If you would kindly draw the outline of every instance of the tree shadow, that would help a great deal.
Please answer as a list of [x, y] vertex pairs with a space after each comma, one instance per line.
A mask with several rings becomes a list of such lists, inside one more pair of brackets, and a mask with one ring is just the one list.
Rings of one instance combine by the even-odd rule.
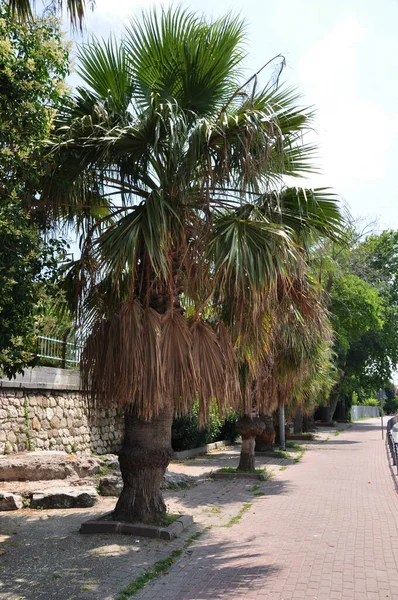
[[175, 542], [163, 542], [147, 539], [137, 539], [133, 536], [109, 535], [83, 535], [78, 532], [82, 522], [99, 514], [88, 509], [74, 509], [67, 513], [58, 510], [46, 511], [17, 511], [12, 514], [0, 514], [0, 569], [1, 595], [37, 600], [104, 600], [113, 597], [123, 586], [148, 568], [154, 562], [168, 556], [176, 546]]
[[[156, 562], [168, 558], [174, 550], [182, 547], [186, 539], [199, 528], [189, 530], [180, 538], [169, 542], [149, 539], [137, 539], [133, 536], [104, 534], [96, 535], [82, 535], [78, 533], [81, 522], [94, 516], [91, 510], [76, 510], [67, 514], [61, 511], [43, 512], [42, 516], [25, 514], [21, 511], [0, 516], [0, 550], [5, 553], [0, 556], [0, 571], [1, 595], [37, 600], [109, 600]], [[184, 555], [185, 561], [197, 558], [198, 568], [205, 569], [209, 577], [222, 579], [223, 587], [232, 591], [238, 586], [244, 588], [275, 571], [275, 567], [262, 562], [262, 556], [251, 553], [249, 544], [236, 544], [234, 540], [206, 544], [206, 546], [192, 547]], [[234, 578], [237, 567], [233, 565], [235, 559], [240, 563], [247, 558], [247, 568], [239, 569], [240, 577], [238, 582]], [[257, 566], [248, 565], [253, 559]]]
[[319, 441], [319, 446], [332, 445], [340, 446], [341, 445], [361, 444], [363, 442], [356, 440], [349, 440], [339, 439], [335, 438], [337, 439], [332, 439]]
[[[212, 541], [210, 532], [183, 555], [166, 575], [150, 584], [151, 597], [162, 598], [166, 596], [165, 591], [174, 589], [177, 600], [205, 600], [217, 597], [233, 598], [242, 597], [263, 587], [267, 578], [278, 574], [281, 567], [270, 563], [265, 554], [253, 552], [253, 547], [248, 539], [244, 544], [234, 539], [219, 541]], [[180, 567], [184, 567], [184, 577], [179, 576]]]

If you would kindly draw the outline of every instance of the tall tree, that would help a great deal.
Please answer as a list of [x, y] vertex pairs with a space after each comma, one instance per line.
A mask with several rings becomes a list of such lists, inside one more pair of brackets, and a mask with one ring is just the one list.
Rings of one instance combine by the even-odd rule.
[[173, 412], [186, 413], [198, 397], [200, 420], [205, 423], [212, 398], [216, 398], [221, 412], [240, 401], [235, 350], [219, 309], [229, 300], [230, 318], [226, 318], [236, 340], [249, 337], [267, 310], [269, 287], [298, 253], [285, 220], [337, 238], [341, 229], [341, 217], [336, 199], [325, 191], [283, 190], [284, 176], [297, 177], [309, 172], [314, 148], [303, 143], [302, 138], [311, 125], [313, 111], [298, 106], [298, 95], [291, 90], [258, 86], [256, 75], [245, 83], [241, 76], [245, 37], [243, 24], [230, 16], [211, 22], [185, 11], [173, 10], [147, 13], [131, 22], [122, 42], [89, 43], [79, 51], [79, 73], [86, 85], [78, 89], [73, 107], [66, 108], [53, 148], [55, 168], [45, 193], [55, 217], [67, 206], [70, 218], [84, 207], [108, 209], [89, 230], [82, 247], [82, 258], [71, 266], [68, 279], [73, 300], [77, 282], [85, 326], [92, 328], [83, 357], [83, 374], [94, 406], [115, 401], [126, 408], [125, 433], [120, 459], [124, 487], [113, 516], [117, 519], [149, 521], [166, 510], [159, 487], [170, 457], [170, 434]]
[[397, 289], [397, 261], [398, 237], [395, 231], [387, 231], [377, 235], [369, 235], [362, 240], [355, 228], [351, 228], [351, 243], [349, 247], [338, 248], [334, 245], [326, 247], [324, 263], [324, 278], [335, 336], [336, 365], [338, 369], [339, 376], [328, 403], [319, 416], [327, 421], [331, 419], [339, 402], [339, 413], [342, 418], [350, 407], [353, 391], [363, 400], [376, 393], [377, 389], [386, 385], [391, 378], [398, 362]]
[[43, 155], [43, 148], [50, 134], [55, 113], [66, 91], [64, 79], [68, 71], [68, 51], [61, 39], [58, 27], [52, 20], [39, 20], [28, 26], [9, 20], [5, 2], [0, 1], [0, 285], [1, 289], [0, 310], [1, 325], [0, 338], [0, 369], [10, 377], [31, 362], [33, 349], [36, 307], [40, 299], [41, 280], [45, 269], [54, 266], [54, 256], [61, 247], [57, 242], [45, 243], [41, 237], [35, 218], [33, 206], [41, 192], [41, 179], [47, 168]]

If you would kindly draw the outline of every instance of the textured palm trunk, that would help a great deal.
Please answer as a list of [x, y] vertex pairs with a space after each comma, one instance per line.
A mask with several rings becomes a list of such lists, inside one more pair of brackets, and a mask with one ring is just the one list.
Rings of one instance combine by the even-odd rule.
[[272, 451], [274, 446], [275, 438], [276, 434], [272, 415], [268, 414], [260, 414], [260, 418], [265, 424], [265, 428], [263, 432], [256, 436], [255, 443], [255, 451], [261, 452]]
[[303, 414], [301, 410], [297, 410], [294, 416], [293, 422], [294, 424], [294, 432], [295, 434], [299, 434], [303, 432]]
[[326, 422], [332, 422], [333, 418], [337, 405], [339, 398], [340, 387], [338, 383], [334, 387], [330, 395], [327, 405], [319, 408], [319, 417], [321, 421]]
[[315, 431], [315, 429], [314, 412], [309, 415], [303, 415], [303, 431], [306, 432], [310, 432]]
[[255, 417], [253, 418], [247, 415], [238, 419], [236, 426], [236, 430], [242, 437], [242, 446], [240, 456], [240, 461], [237, 470], [240, 471], [255, 471], [255, 442], [256, 436], [264, 430], [264, 422]]
[[255, 471], [255, 436], [242, 439], [242, 446], [240, 456], [240, 460], [239, 465], [237, 469], [239, 471]]
[[160, 490], [164, 475], [172, 455], [171, 440], [171, 431], [173, 416], [173, 406], [167, 406], [160, 413], [149, 422], [144, 421], [127, 410], [125, 417], [125, 432], [119, 459], [124, 486], [113, 514], [113, 519], [126, 522], [136, 522], [149, 523], [162, 516], [167, 510]]

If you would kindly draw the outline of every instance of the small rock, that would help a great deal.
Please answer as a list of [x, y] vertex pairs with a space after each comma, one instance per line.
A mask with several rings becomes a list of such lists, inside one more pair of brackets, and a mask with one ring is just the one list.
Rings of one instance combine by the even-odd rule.
[[105, 455], [102, 455], [99, 459], [102, 465], [106, 466], [112, 469], [114, 469], [118, 471], [120, 470], [120, 466], [118, 456], [113, 454], [109, 454]]
[[0, 492], [0, 511], [4, 511], [15, 510], [21, 509], [23, 505], [21, 496], [17, 494], [14, 494], [6, 492]]
[[189, 487], [195, 480], [195, 478], [181, 473], [175, 473], [166, 471], [162, 485], [162, 489], [180, 489]]
[[[59, 451], [37, 451], [18, 454], [13, 454], [0, 457], [0, 481], [34, 481], [60, 479], [64, 479], [68, 477], [80, 477], [80, 478], [99, 473], [100, 469], [99, 461], [94, 457], [78, 457]], [[52, 439], [53, 445], [56, 445], [56, 440]]]
[[81, 508], [90, 507], [96, 504], [98, 500], [98, 496], [95, 488], [91, 487], [83, 488], [59, 487], [57, 488], [51, 488], [44, 491], [40, 491], [33, 493], [30, 508], [37, 508], [54, 509], [59, 508]]
[[112, 475], [110, 476], [105, 476], [100, 479], [100, 491], [103, 496], [119, 496], [122, 490], [123, 486], [123, 482], [121, 477], [116, 475]]

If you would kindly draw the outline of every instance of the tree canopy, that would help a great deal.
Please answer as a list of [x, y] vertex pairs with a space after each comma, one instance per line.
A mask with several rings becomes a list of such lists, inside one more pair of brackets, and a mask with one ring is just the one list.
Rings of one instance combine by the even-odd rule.
[[66, 91], [64, 80], [69, 68], [67, 48], [63, 42], [56, 22], [52, 19], [39, 20], [27, 26], [10, 20], [4, 2], [0, 2], [0, 285], [2, 292], [0, 302], [0, 313], [2, 325], [0, 335], [0, 368], [10, 377], [31, 362], [34, 339], [36, 310], [40, 300], [40, 289], [45, 271], [55, 267], [55, 258], [63, 245], [57, 242], [45, 242], [40, 234], [38, 224], [42, 217], [36, 214], [36, 205], [41, 192], [41, 180], [48, 168], [48, 163], [43, 157], [43, 150], [50, 135], [54, 117]]

